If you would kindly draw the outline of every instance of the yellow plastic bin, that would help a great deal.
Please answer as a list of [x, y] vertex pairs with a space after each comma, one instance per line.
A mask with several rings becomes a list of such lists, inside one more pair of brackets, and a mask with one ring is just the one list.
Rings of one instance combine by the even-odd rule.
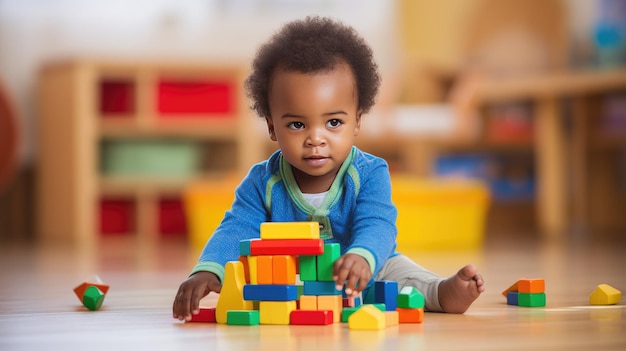
[[486, 214], [489, 201], [489, 192], [487, 186], [479, 181], [456, 179], [423, 179], [399, 175], [393, 175], [392, 180], [392, 198], [398, 209], [397, 225], [398, 229], [398, 250], [402, 251], [419, 250], [468, 250], [480, 248], [484, 240]]
[[197, 181], [189, 184], [184, 191], [184, 205], [186, 213], [190, 243], [195, 250], [202, 250], [209, 239], [223, 218], [226, 211], [229, 210], [234, 199], [234, 192], [240, 179], [235, 177], [226, 177], [222, 179]]

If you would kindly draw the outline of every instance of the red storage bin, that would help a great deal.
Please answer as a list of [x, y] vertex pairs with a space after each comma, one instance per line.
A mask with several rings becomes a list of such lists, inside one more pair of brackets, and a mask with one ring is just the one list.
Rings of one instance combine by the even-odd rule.
[[109, 198], [100, 200], [100, 233], [104, 235], [127, 234], [135, 231], [135, 220], [136, 216], [135, 203], [132, 199], [116, 198]]
[[135, 112], [135, 87], [133, 81], [119, 80], [104, 80], [100, 82], [100, 113], [106, 115], [116, 115], [128, 117]]
[[166, 198], [162, 198], [159, 202], [158, 217], [159, 233], [164, 236], [186, 235], [187, 231], [186, 217], [184, 210], [182, 199]]
[[162, 118], [172, 117], [172, 115], [189, 114], [229, 114], [234, 112], [236, 108], [235, 88], [231, 82], [186, 81], [175, 81], [161, 80], [157, 87], [157, 109]]

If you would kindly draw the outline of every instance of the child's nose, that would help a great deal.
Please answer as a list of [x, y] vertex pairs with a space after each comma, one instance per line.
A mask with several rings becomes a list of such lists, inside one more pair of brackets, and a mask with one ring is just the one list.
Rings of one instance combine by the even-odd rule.
[[324, 146], [326, 143], [326, 139], [323, 132], [320, 131], [316, 129], [315, 130], [311, 130], [311, 131], [306, 141], [307, 146]]

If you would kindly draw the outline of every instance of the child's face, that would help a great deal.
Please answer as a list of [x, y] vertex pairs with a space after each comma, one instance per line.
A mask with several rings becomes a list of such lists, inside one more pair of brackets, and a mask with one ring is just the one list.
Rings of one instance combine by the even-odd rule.
[[301, 190], [306, 193], [321, 192], [328, 190], [342, 164], [349, 154], [360, 129], [360, 120], [361, 114], [358, 110], [358, 97], [355, 81], [349, 66], [345, 64], [340, 64], [333, 70], [309, 74], [287, 71], [279, 69], [274, 73], [269, 92], [269, 104], [271, 115], [267, 122], [271, 139], [277, 141], [285, 159], [292, 165], [296, 179]]

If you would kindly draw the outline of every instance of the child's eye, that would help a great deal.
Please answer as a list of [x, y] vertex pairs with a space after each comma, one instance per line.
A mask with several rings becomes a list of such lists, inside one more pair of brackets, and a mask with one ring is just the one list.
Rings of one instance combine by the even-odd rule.
[[328, 127], [333, 129], [338, 127], [342, 125], [344, 123], [339, 119], [331, 119], [326, 123]]
[[301, 122], [292, 122], [288, 124], [288, 128], [295, 130], [303, 129], [304, 128], [304, 124]]

